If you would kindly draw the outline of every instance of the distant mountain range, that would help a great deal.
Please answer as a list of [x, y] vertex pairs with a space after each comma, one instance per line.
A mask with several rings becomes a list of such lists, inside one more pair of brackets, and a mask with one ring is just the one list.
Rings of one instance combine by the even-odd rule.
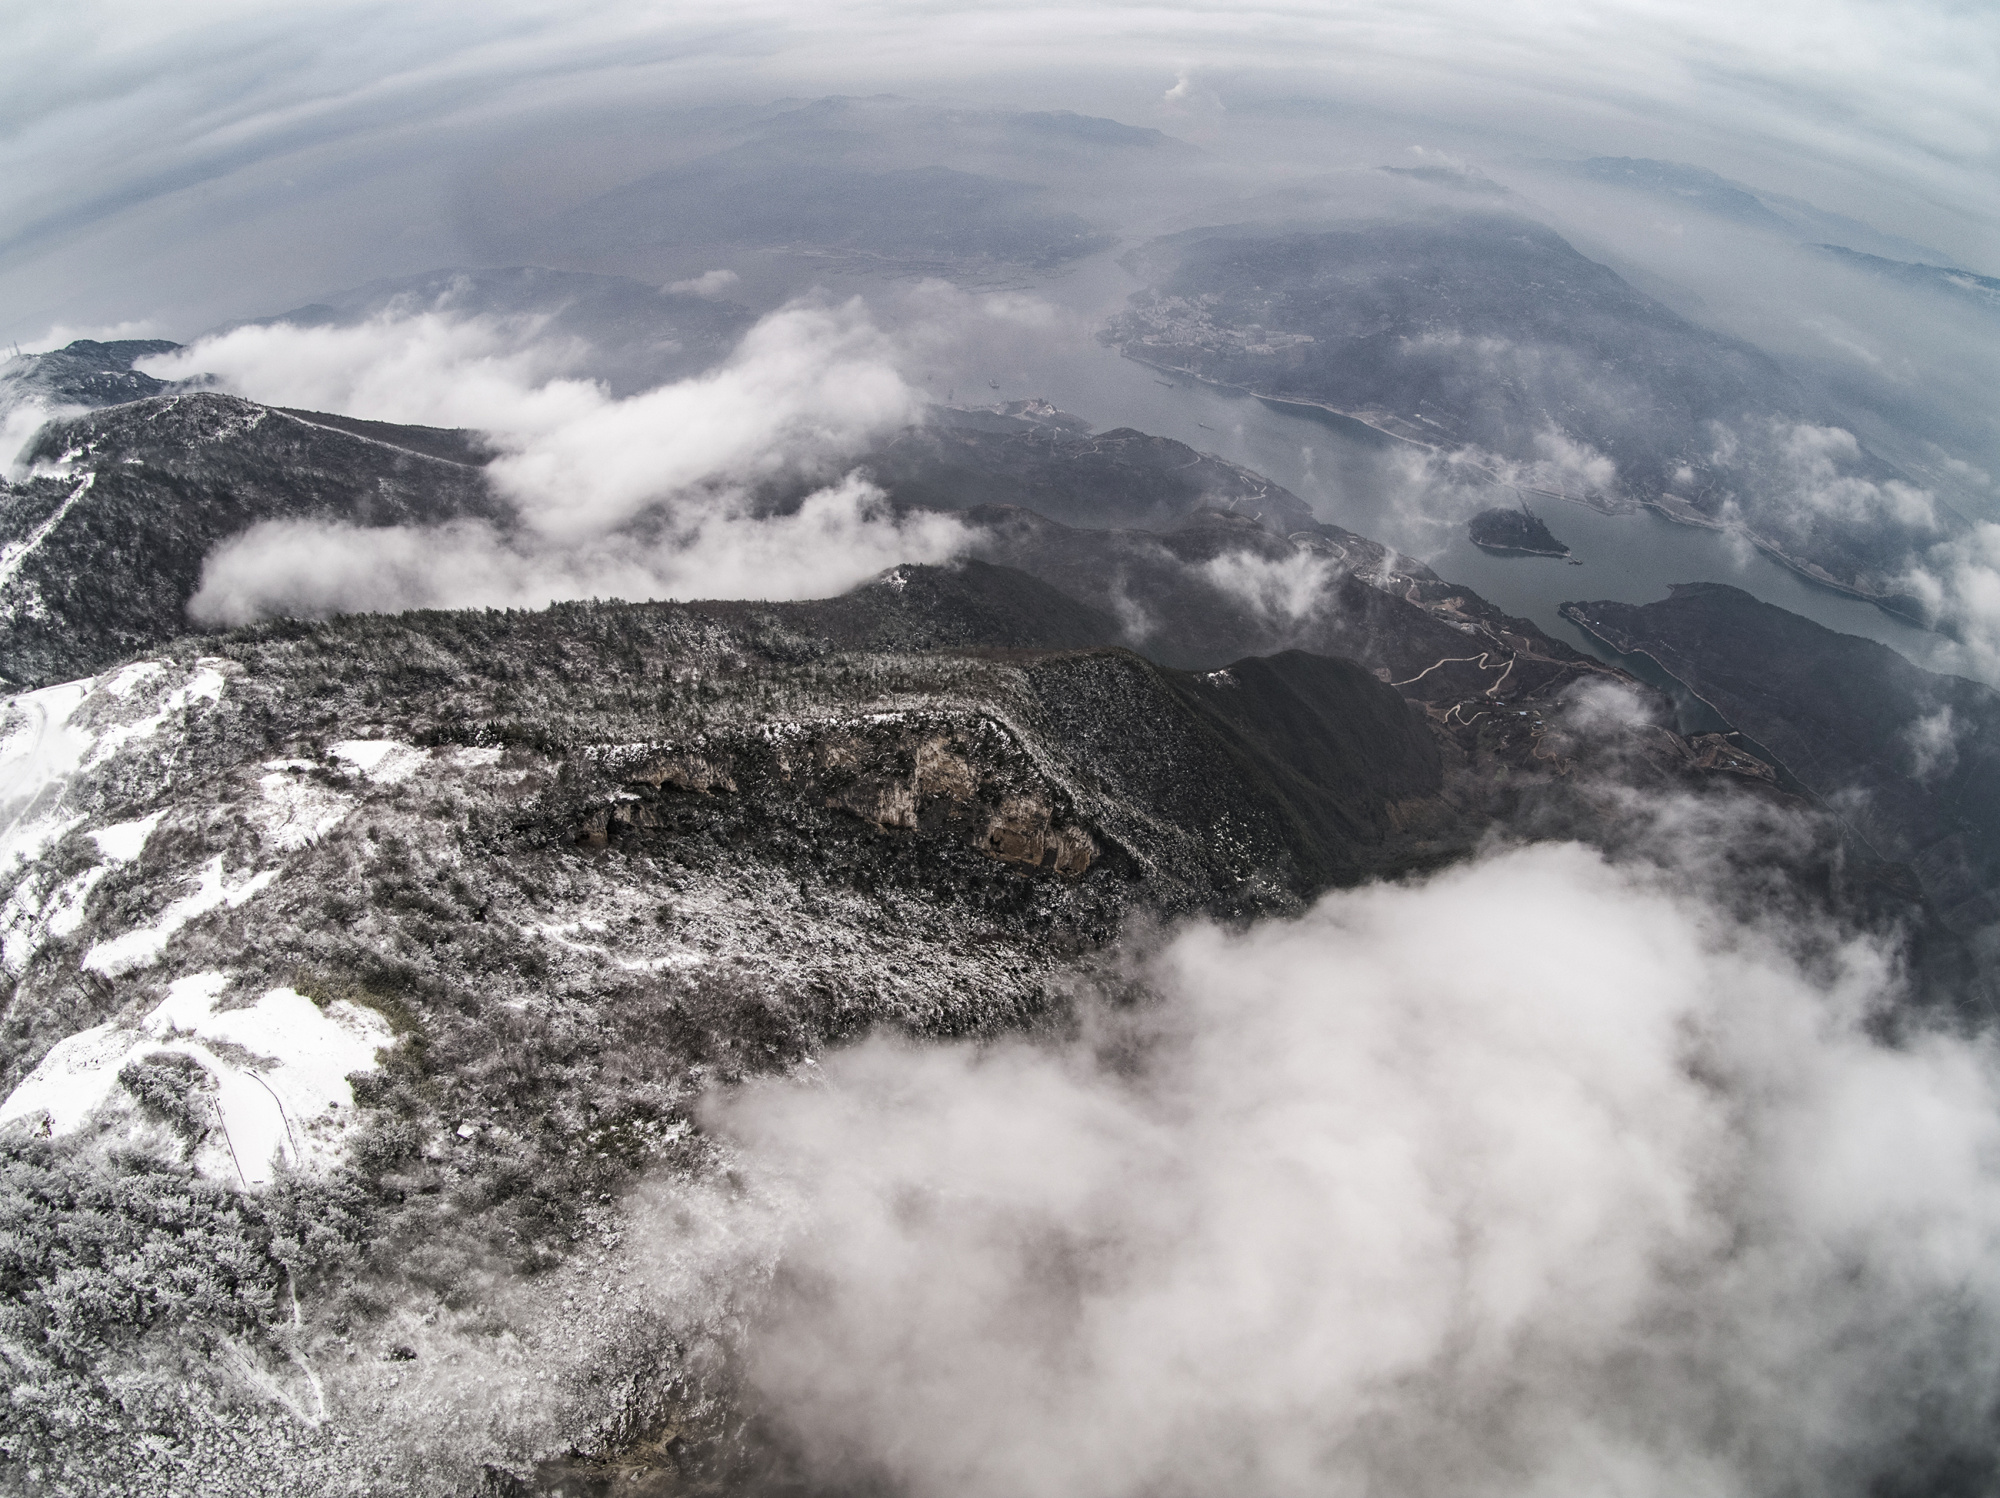
[[758, 118], [694, 158], [621, 185], [526, 233], [520, 244], [535, 253], [619, 260], [753, 250], [845, 265], [920, 268], [947, 275], [973, 274], [1011, 265], [1046, 269], [1105, 248], [1114, 240], [1081, 206], [1095, 192], [1117, 195], [1136, 171], [1142, 176], [1201, 154], [1162, 132], [1075, 113], [957, 109], [886, 97], [821, 99]]
[[1837, 244], [1820, 244], [1813, 247], [1846, 265], [1900, 285], [1949, 297], [1991, 313], [2000, 313], [2000, 278], [1984, 276], [1950, 266], [1900, 261], [1862, 253]]
[[1651, 195], [1738, 225], [1806, 243], [1833, 239], [1869, 253], [1911, 260], [1935, 262], [1950, 258], [1934, 248], [1884, 232], [1863, 221], [1827, 211], [1796, 197], [1764, 192], [1703, 168], [1684, 163], [1645, 158], [1597, 157], [1578, 160], [1542, 159], [1529, 165], [1597, 184]]
[[105, 342], [79, 339], [62, 348], [38, 354], [15, 356], [0, 364], [0, 413], [17, 406], [61, 407], [66, 406], [98, 407], [159, 395], [167, 389], [167, 383], [132, 369], [133, 363], [146, 357], [174, 352], [181, 345], [165, 340], [128, 340]]

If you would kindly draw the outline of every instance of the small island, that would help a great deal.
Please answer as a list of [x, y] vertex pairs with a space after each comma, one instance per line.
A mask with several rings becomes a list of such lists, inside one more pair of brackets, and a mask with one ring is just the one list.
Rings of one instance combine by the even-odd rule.
[[1542, 521], [1524, 506], [1517, 508], [1497, 508], [1485, 510], [1472, 518], [1468, 527], [1470, 539], [1482, 549], [1498, 554], [1570, 558], [1569, 548], [1555, 538]]

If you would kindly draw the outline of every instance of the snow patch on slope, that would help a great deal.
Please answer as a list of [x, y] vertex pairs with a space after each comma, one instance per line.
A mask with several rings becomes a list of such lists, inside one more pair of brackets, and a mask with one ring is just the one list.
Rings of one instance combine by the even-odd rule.
[[146, 817], [102, 828], [88, 834], [103, 857], [115, 863], [129, 862], [137, 858], [164, 814], [156, 812]]
[[223, 972], [203, 972], [174, 981], [166, 998], [135, 1028], [107, 1022], [59, 1042], [0, 1105], [0, 1128], [21, 1119], [52, 1134], [68, 1134], [91, 1122], [137, 1124], [135, 1104], [118, 1084], [118, 1072], [129, 1062], [164, 1053], [184, 1054], [199, 1063], [207, 1079], [197, 1096], [214, 1124], [195, 1152], [193, 1162], [204, 1174], [254, 1187], [270, 1182], [279, 1167], [318, 1170], [337, 1158], [356, 1119], [349, 1074], [374, 1069], [378, 1052], [394, 1039], [380, 1015], [340, 1000], [321, 1008], [290, 988], [272, 988], [250, 1007], [216, 1012], [215, 1004], [229, 981]]
[[217, 908], [237, 908], [268, 886], [278, 876], [275, 870], [266, 870], [231, 886], [224, 880], [222, 855], [218, 854], [200, 870], [196, 891], [167, 906], [154, 923], [93, 944], [82, 960], [82, 968], [115, 977], [158, 960], [171, 937], [190, 921]]
[[[174, 715], [202, 703], [214, 704], [220, 700], [227, 681], [213, 665], [203, 661], [179, 684], [157, 699], [154, 711], [142, 719], [111, 723], [101, 730], [95, 747], [81, 767], [88, 770], [104, 763], [133, 741], [152, 736]], [[105, 692], [122, 700], [132, 695], [140, 685], [155, 678], [167, 668], [156, 662], [143, 662], [127, 667], [105, 682]]]
[[70, 721], [98, 683], [94, 677], [12, 696], [4, 704], [5, 737], [0, 739], [0, 868], [30, 858], [82, 818], [61, 818], [57, 813], [68, 780], [96, 744], [96, 736]]
[[395, 740], [347, 740], [332, 745], [329, 752], [376, 785], [398, 785], [420, 769], [430, 760], [430, 751], [413, 747]]
[[190, 670], [158, 661], [142, 661], [104, 675], [46, 687], [0, 700], [0, 871], [32, 857], [84, 819], [66, 808], [73, 779], [156, 734], [172, 718], [220, 701], [227, 681], [214, 662], [200, 661]]
[[311, 768], [308, 761], [267, 761], [269, 772], [258, 779], [262, 802], [246, 812], [268, 843], [283, 851], [293, 851], [312, 844], [344, 819], [354, 805], [353, 799], [296, 773], [302, 768]]
[[114, 866], [137, 858], [163, 815], [157, 812], [147, 817], [102, 828], [88, 834], [104, 860], [55, 886], [47, 871], [31, 871], [18, 883], [0, 910], [0, 966], [18, 976], [46, 940], [69, 938], [81, 925], [89, 895]]
[[46, 940], [68, 938], [80, 927], [89, 894], [109, 870], [101, 865], [87, 869], [51, 889], [47, 876], [34, 874], [22, 880], [0, 909], [0, 966], [13, 975], [20, 975]]

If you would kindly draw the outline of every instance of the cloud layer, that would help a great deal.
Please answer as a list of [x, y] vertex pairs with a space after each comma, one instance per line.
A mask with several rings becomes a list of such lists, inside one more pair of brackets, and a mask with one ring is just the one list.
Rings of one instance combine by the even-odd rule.
[[1398, 1492], [1861, 1493], [1886, 1470], [1912, 1480], [1991, 1446], [1985, 1420], [2000, 1379], [2000, 1078], [1991, 1046], [1925, 1033], [1892, 1048], [1867, 1033], [1894, 977], [1867, 942], [1749, 925], [1654, 875], [1610, 868], [1584, 849], [1546, 846], [1494, 857], [1420, 885], [1336, 893], [1301, 920], [1238, 932], [1197, 925], [1172, 940], [1146, 973], [1153, 1005], [1097, 1011], [1078, 1043], [918, 1048], [877, 1041], [825, 1060], [815, 1085], [768, 1084], [716, 1106], [748, 1181], [799, 1201], [774, 1295], [747, 1342], [750, 1384], [822, 1478], [880, 1480], [916, 1495]]
[[1992, 682], [2000, 672], [2000, 524], [1982, 520], [1971, 525], [1964, 535], [1934, 547], [1900, 580], [1902, 586], [1922, 603], [1929, 615], [1949, 631], [1963, 657], [1964, 672]]
[[965, 548], [970, 536], [956, 518], [933, 514], [900, 515], [890, 511], [880, 490], [855, 475], [811, 493], [796, 511], [764, 518], [719, 503], [683, 507], [647, 538], [608, 534], [556, 546], [468, 520], [433, 528], [391, 527], [365, 529], [326, 522], [282, 521], [264, 523], [221, 545], [209, 558], [188, 612], [200, 624], [232, 625], [278, 615], [314, 617], [343, 612], [396, 612], [413, 608], [540, 607], [561, 599], [753, 598], [788, 599], [830, 596], [900, 562], [941, 562]]
[[[897, 351], [858, 301], [793, 303], [762, 319], [717, 369], [620, 400], [571, 373], [588, 355], [565, 340], [543, 340], [540, 320], [452, 316], [432, 310], [382, 316], [353, 327], [247, 326], [146, 364], [162, 378], [209, 377], [224, 388], [267, 402], [385, 420], [481, 429], [501, 452], [486, 470], [496, 490], [515, 507], [520, 523], [504, 530], [481, 522], [362, 529], [329, 521], [263, 523], [224, 544], [209, 559], [190, 614], [201, 623], [237, 623], [274, 613], [309, 614], [432, 606], [536, 606], [564, 596], [792, 598], [833, 594], [898, 561], [941, 561], [965, 545], [966, 531], [950, 517], [894, 515], [876, 488], [838, 468], [872, 439], [920, 416], [922, 401], [897, 371]], [[760, 514], [752, 490], [780, 477], [825, 483], [791, 514]]]

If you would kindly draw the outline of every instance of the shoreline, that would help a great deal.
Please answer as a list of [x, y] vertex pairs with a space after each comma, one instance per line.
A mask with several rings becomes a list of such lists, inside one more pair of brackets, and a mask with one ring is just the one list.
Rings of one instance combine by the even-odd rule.
[[[1896, 595], [1876, 593], [1832, 577], [1814, 563], [1790, 555], [1775, 542], [1743, 524], [1713, 520], [1680, 503], [1658, 497], [1650, 499], [1596, 498], [1512, 482], [1485, 465], [1458, 457], [1444, 445], [1385, 426], [1378, 420], [1304, 397], [1271, 395], [1250, 387], [1211, 379], [1186, 368], [1160, 363], [1115, 344], [1121, 356], [1139, 364], [1217, 390], [1247, 396], [1274, 407], [1293, 407], [1340, 417], [1388, 439], [1432, 453], [1484, 473], [1496, 484], [1516, 493], [1561, 500], [1609, 516], [1651, 513], [1673, 524], [1738, 536], [1806, 583], [1835, 594], [1872, 605], [1891, 618], [1934, 634], [1941, 633], [1929, 621], [1893, 606]], [[1480, 547], [1496, 555], [1551, 556], [1555, 554]], [[1562, 554], [1575, 565], [1583, 565], [1570, 554]]]
[[1568, 601], [1558, 606], [1559, 615], [1583, 633], [1620, 657], [1642, 659], [1728, 726], [1727, 733], [1742, 741], [1752, 754], [1766, 761], [1777, 771], [1779, 788], [1824, 805], [1824, 801], [1804, 784], [1781, 758], [1743, 730], [1713, 702], [1698, 691], [1680, 674], [1665, 665], [1657, 655], [1642, 646], [1620, 644], [1593, 626], [1577, 601]]
[[1472, 544], [1490, 555], [1562, 560], [1574, 565], [1584, 565], [1568, 548], [1558, 551], [1553, 551], [1491, 544], [1472, 539]]

